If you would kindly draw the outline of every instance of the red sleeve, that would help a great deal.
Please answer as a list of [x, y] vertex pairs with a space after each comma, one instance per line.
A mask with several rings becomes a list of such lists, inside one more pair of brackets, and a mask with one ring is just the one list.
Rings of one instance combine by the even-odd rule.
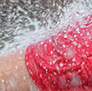
[[65, 30], [63, 30], [56, 35], [51, 37], [52, 38], [33, 44], [29, 45], [27, 48], [25, 56], [26, 64], [28, 71], [33, 80], [40, 90], [41, 91], [92, 91], [92, 52], [92, 15], [86, 17], [83, 24], [84, 26], [82, 27], [77, 23], [76, 27], [73, 27], [69, 25]]

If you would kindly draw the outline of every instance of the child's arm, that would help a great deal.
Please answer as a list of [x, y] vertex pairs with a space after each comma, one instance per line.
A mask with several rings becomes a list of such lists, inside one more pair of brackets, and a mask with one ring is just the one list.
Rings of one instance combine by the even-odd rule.
[[29, 75], [29, 74], [26, 68], [25, 61], [25, 51], [23, 48], [21, 52], [21, 50], [14, 52], [12, 52], [8, 54], [4, 54], [0, 56], [0, 91], [38, 91], [38, 90], [34, 83], [33, 82], [33, 81]]

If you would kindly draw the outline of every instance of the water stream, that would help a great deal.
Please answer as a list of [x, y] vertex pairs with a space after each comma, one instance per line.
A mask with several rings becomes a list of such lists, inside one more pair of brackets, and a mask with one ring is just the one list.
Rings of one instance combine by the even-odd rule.
[[[82, 14], [86, 15], [92, 12], [91, 11], [92, 5], [91, 7], [92, 0], [50, 0], [52, 1], [46, 0], [0, 0], [0, 54], [7, 52], [13, 49], [15, 49], [23, 46], [27, 46], [32, 43], [49, 37], [59, 31], [55, 29], [55, 28], [60, 25], [61, 28], [63, 24], [67, 24], [67, 20], [68, 21], [72, 18], [70, 17], [78, 18], [82, 17], [81, 13]], [[78, 14], [79, 11], [79, 16]]]

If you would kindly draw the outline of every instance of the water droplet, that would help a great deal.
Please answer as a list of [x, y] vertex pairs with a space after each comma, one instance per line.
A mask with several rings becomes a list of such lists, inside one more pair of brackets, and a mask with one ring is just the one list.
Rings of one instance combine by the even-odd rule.
[[24, 75], [23, 79], [25, 80], [26, 78]]
[[24, 53], [22, 52], [24, 51], [20, 51], [20, 54]]
[[1, 81], [4, 83], [4, 80]]
[[21, 58], [22, 57], [18, 57], [19, 61]]
[[16, 64], [15, 69], [18, 69], [17, 65]]
[[43, 37], [45, 37], [44, 33], [42, 36]]

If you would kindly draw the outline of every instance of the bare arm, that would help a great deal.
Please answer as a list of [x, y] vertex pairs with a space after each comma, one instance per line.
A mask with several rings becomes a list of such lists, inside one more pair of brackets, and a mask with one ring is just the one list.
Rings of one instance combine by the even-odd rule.
[[19, 50], [15, 52], [13, 52], [3, 55], [0, 56], [0, 91], [38, 91], [38, 90], [34, 83], [33, 82], [33, 81], [29, 75], [28, 71], [27, 70], [25, 64], [25, 51], [24, 49], [26, 48]]

